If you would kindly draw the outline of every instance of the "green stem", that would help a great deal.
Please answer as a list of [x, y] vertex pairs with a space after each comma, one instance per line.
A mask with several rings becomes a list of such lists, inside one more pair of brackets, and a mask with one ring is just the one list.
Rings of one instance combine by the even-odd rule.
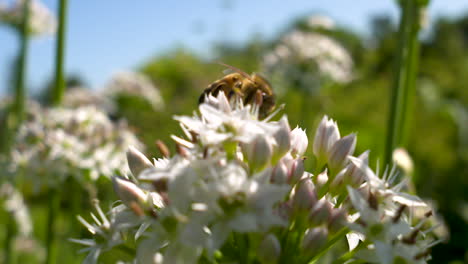
[[347, 234], [349, 231], [350, 230], [346, 227], [336, 233], [327, 243], [313, 258], [308, 261], [304, 261], [303, 263], [308, 263], [310, 264], [315, 263], [324, 255], [328, 252], [328, 250]]
[[59, 23], [57, 35], [56, 49], [55, 66], [55, 84], [52, 96], [52, 104], [57, 107], [62, 101], [66, 87], [65, 86], [64, 68], [65, 46], [66, 30], [67, 22], [67, 12], [68, 0], [60, 0], [59, 13]]
[[420, 52], [419, 54], [420, 43], [418, 38], [418, 34], [420, 29], [419, 19], [420, 21], [420, 15], [418, 6], [414, 4], [411, 10], [411, 15], [412, 19], [410, 37], [408, 50], [408, 77], [406, 81], [406, 86], [402, 112], [405, 113], [402, 118], [402, 124], [400, 128], [400, 133], [401, 137], [400, 142], [405, 147], [407, 144], [412, 118], [413, 111], [414, 99], [416, 92], [417, 75], [419, 66], [419, 60]]
[[60, 194], [57, 189], [52, 187], [49, 193], [48, 202], [48, 215], [46, 241], [47, 254], [46, 257], [46, 263], [49, 264], [55, 263], [57, 250], [56, 249], [56, 240], [57, 222], [59, 215], [60, 198]]
[[14, 104], [13, 108], [16, 115], [16, 120], [18, 125], [23, 119], [24, 115], [25, 102], [26, 94], [25, 88], [26, 72], [29, 44], [29, 26], [30, 8], [27, 7], [30, 5], [30, 0], [26, 0], [23, 7], [24, 8], [23, 12], [24, 14], [20, 32], [20, 51], [18, 59], [17, 67], [18, 67], [15, 89]]
[[404, 134], [407, 130], [408, 122], [409, 118], [406, 118], [411, 114], [409, 111], [412, 103], [417, 73], [419, 43], [418, 39], [419, 27], [419, 6], [416, 0], [404, 0], [400, 6], [401, 12], [401, 19], [399, 29], [399, 40], [395, 64], [395, 75], [392, 92], [390, 107], [390, 112], [387, 127], [387, 134], [384, 158], [384, 166], [391, 163], [393, 150], [398, 146], [404, 144], [403, 140], [405, 136]]
[[30, 3], [30, 0], [26, 0], [23, 7], [24, 8], [23, 13], [24, 13], [20, 27], [17, 31], [20, 39], [20, 47], [17, 58], [16, 57], [13, 66], [16, 70], [13, 72], [14, 78], [14, 98], [11, 107], [9, 107], [2, 125], [2, 138], [0, 141], [0, 149], [1, 153], [8, 153], [12, 144], [16, 129], [18, 128], [24, 117], [26, 94], [25, 84], [27, 68], [27, 62], [29, 46], [29, 16], [30, 11], [28, 7]]
[[5, 250], [4, 255], [4, 262], [5, 264], [9, 264], [14, 263], [15, 256], [14, 255], [13, 242], [15, 234], [15, 222], [14, 218], [10, 215], [8, 215], [7, 218], [6, 230], [6, 234], [4, 250]]
[[[2, 153], [8, 153], [12, 144], [14, 132], [19, 126], [24, 117], [24, 111], [26, 94], [25, 89], [26, 63], [28, 55], [29, 41], [28, 31], [29, 29], [29, 8], [30, 0], [25, 0], [23, 8], [23, 18], [20, 31], [19, 29], [20, 37], [20, 47], [18, 59], [15, 66], [17, 68], [16, 75], [17, 73], [16, 79], [13, 105], [11, 111], [8, 111], [2, 133], [3, 139], [2, 138], [0, 148]], [[14, 262], [13, 245], [12, 247], [15, 234], [15, 221], [10, 217], [5, 227], [6, 229], [5, 247], [4, 249], [5, 263], [9, 264]]]

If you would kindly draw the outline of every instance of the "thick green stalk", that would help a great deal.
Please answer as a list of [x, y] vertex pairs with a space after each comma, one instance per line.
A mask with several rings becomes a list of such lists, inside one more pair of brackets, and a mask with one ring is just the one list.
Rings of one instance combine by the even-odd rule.
[[419, 54], [420, 43], [418, 38], [418, 34], [420, 29], [420, 12], [418, 6], [414, 5], [411, 11], [411, 15], [413, 22], [411, 23], [410, 34], [410, 39], [408, 44], [409, 48], [408, 55], [408, 71], [412, 74], [408, 74], [403, 104], [402, 108], [402, 112], [405, 113], [402, 118], [402, 124], [400, 127], [400, 133], [401, 137], [400, 142], [403, 146], [407, 146], [408, 139], [413, 115], [413, 109], [415, 94], [416, 94], [417, 76], [419, 65], [419, 60], [420, 52]]
[[26, 0], [24, 4], [23, 10], [24, 14], [20, 32], [20, 51], [18, 59], [17, 67], [18, 67], [15, 89], [14, 101], [14, 105], [13, 109], [16, 116], [16, 126], [23, 120], [24, 114], [25, 103], [26, 95], [25, 83], [26, 77], [26, 71], [28, 54], [29, 44], [29, 22], [30, 10], [28, 7], [30, 3], [30, 0]]
[[15, 69], [13, 73], [14, 77], [13, 104], [8, 108], [5, 119], [2, 124], [2, 137], [0, 140], [0, 149], [1, 153], [8, 153], [10, 149], [15, 132], [15, 131], [24, 118], [26, 94], [25, 84], [26, 78], [27, 62], [29, 46], [29, 10], [28, 6], [31, 0], [26, 0], [24, 4], [23, 16], [20, 28], [17, 30], [20, 43], [20, 47], [17, 58], [15, 59], [14, 64]]
[[52, 95], [52, 104], [57, 107], [62, 101], [64, 95], [65, 89], [64, 63], [65, 53], [65, 46], [67, 22], [67, 12], [68, 0], [60, 0], [59, 13], [59, 24], [58, 28], [56, 46], [55, 69], [55, 83]]
[[[26, 94], [25, 88], [26, 72], [29, 42], [29, 23], [30, 9], [28, 8], [31, 0], [26, 0], [23, 7], [23, 20], [19, 31], [20, 35], [20, 47], [18, 61], [14, 64], [17, 69], [15, 73], [17, 73], [14, 94], [14, 101], [12, 107], [8, 112], [3, 129], [3, 137], [0, 148], [2, 153], [7, 153], [10, 149], [15, 131], [18, 128], [24, 117], [24, 113]], [[13, 243], [15, 235], [15, 221], [9, 216], [8, 222], [5, 226], [6, 230], [5, 246], [4, 249], [5, 263], [9, 264], [14, 262], [14, 254]]]
[[399, 146], [404, 146], [404, 141], [409, 124], [407, 123], [411, 114], [410, 111], [415, 90], [417, 73], [417, 68], [419, 56], [419, 42], [418, 38], [419, 28], [419, 4], [414, 0], [403, 0], [400, 5], [401, 13], [401, 19], [399, 29], [399, 40], [395, 64], [395, 73], [390, 106], [390, 113], [387, 126], [387, 134], [384, 158], [384, 165], [391, 164], [392, 154], [394, 149]]

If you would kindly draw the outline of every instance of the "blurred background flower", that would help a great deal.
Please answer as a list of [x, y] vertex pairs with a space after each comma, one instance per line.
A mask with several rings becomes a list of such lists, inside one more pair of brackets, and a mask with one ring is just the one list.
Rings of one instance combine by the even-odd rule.
[[0, 2], [0, 23], [4, 23], [10, 26], [15, 30], [20, 31], [21, 25], [23, 20], [24, 12], [26, 11], [25, 7], [26, 3], [29, 3], [29, 20], [28, 31], [31, 35], [35, 36], [46, 35], [52, 35], [55, 33], [57, 25], [56, 18], [46, 6], [39, 0], [14, 0], [8, 6], [6, 1]]

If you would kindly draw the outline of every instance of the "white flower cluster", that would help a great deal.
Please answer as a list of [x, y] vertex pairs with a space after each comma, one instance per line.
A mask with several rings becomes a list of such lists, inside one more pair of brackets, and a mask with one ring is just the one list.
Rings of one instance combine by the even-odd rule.
[[330, 30], [334, 29], [335, 25], [335, 22], [330, 17], [322, 15], [315, 15], [308, 17], [306, 21], [307, 26], [314, 28], [325, 29]]
[[134, 72], [119, 72], [113, 76], [105, 88], [103, 92], [104, 96], [108, 96], [113, 97], [121, 95], [134, 96], [142, 98], [148, 102], [155, 110], [162, 110], [164, 107], [164, 103], [159, 91], [152, 83], [152, 82], [149, 78], [142, 74]]
[[29, 237], [32, 233], [32, 223], [28, 208], [24, 202], [22, 195], [16, 190], [14, 188], [11, 184], [7, 183], [3, 183], [0, 187], [0, 207], [5, 211], [14, 219], [19, 236]]
[[11, 26], [16, 30], [20, 30], [22, 23], [25, 9], [24, 6], [29, 1], [29, 21], [28, 30], [29, 34], [34, 35], [51, 35], [55, 33], [57, 25], [56, 19], [52, 13], [38, 0], [15, 0], [14, 3], [8, 6], [0, 2], [0, 21]]
[[[285, 115], [278, 121], [270, 121], [273, 114], [263, 120], [258, 119], [258, 105], [244, 105], [234, 98], [230, 103], [221, 92], [216, 98], [209, 95], [193, 116], [176, 116], [187, 139], [171, 136], [177, 142], [177, 155], [151, 161], [135, 148], [130, 148], [126, 154], [132, 175], [113, 178], [114, 190], [123, 203], [111, 209], [108, 217], [96, 206], [100, 219], [93, 215], [94, 224], [78, 218], [95, 237], [91, 239], [72, 240], [87, 246], [87, 263], [96, 263], [101, 253], [121, 249], [132, 250], [137, 263], [198, 263], [202, 260], [215, 260], [219, 263], [233, 262], [240, 263], [255, 261], [262, 263], [308, 263], [328, 249], [340, 238], [347, 236], [355, 258], [379, 264], [382, 256], [393, 261], [403, 257], [409, 263], [420, 263], [428, 259], [427, 248], [433, 244], [428, 230], [422, 231], [424, 219], [414, 226], [407, 216], [415, 208], [428, 208], [419, 198], [399, 192], [403, 184], [390, 188], [387, 180], [378, 178], [367, 165], [368, 151], [357, 158], [353, 157], [357, 137], [353, 134], [341, 138], [336, 123], [325, 116], [317, 130], [313, 146], [317, 166], [316, 175], [304, 171], [304, 156], [309, 140], [301, 128], [291, 130]], [[386, 218], [391, 220], [386, 224], [378, 221]], [[381, 224], [376, 232], [373, 227], [377, 222]], [[382, 242], [385, 246], [384, 253], [380, 252]], [[385, 235], [385, 239], [380, 240], [380, 234]]]
[[94, 106], [97, 108], [112, 114], [116, 111], [117, 105], [117, 100], [119, 96], [128, 96], [141, 98], [146, 102], [156, 111], [161, 111], [164, 107], [164, 102], [162, 97], [158, 88], [154, 86], [148, 77], [140, 73], [127, 71], [129, 72], [120, 72], [114, 75], [103, 89], [96, 91], [94, 91], [80, 87], [70, 87], [68, 91], [65, 95], [63, 104], [64, 106], [74, 108], [82, 106]]
[[[349, 53], [342, 45], [332, 38], [322, 33], [313, 31], [309, 32], [295, 30], [282, 37], [279, 43], [268, 53], [264, 57], [263, 62], [265, 70], [278, 78], [290, 80], [296, 85], [306, 86], [306, 89], [314, 89], [325, 81], [330, 80], [337, 83], [347, 83], [353, 79], [353, 71], [354, 63]], [[314, 25], [314, 29], [319, 29], [323, 26], [318, 25]], [[316, 19], [310, 23], [318, 23]], [[311, 83], [314, 84], [311, 88]]]
[[62, 105], [68, 108], [77, 108], [85, 106], [92, 106], [104, 111], [107, 113], [114, 113], [116, 108], [115, 102], [110, 98], [99, 93], [93, 91], [93, 90], [82, 87], [68, 87], [63, 99]]
[[142, 146], [135, 136], [131, 133], [123, 122], [113, 123], [106, 114], [92, 107], [84, 107], [75, 109], [57, 108], [42, 109], [38, 107], [34, 112], [29, 111], [29, 116], [20, 128], [12, 154], [12, 164], [15, 170], [21, 169], [26, 171], [26, 175], [30, 175], [34, 181], [40, 179], [41, 183], [34, 186], [39, 187], [43, 184], [55, 186], [61, 183], [60, 179], [70, 176], [76, 177], [79, 181], [94, 180], [101, 176], [110, 177], [116, 173], [126, 173], [128, 168], [124, 152], [130, 145]]

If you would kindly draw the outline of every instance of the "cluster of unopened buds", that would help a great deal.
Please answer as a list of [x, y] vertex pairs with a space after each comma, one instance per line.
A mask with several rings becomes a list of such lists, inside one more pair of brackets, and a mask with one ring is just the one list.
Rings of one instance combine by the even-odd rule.
[[[372, 263], [425, 263], [430, 256], [428, 249], [437, 242], [432, 236], [430, 213], [432, 209], [417, 197], [401, 192], [405, 183], [393, 184], [395, 173], [387, 172], [380, 178], [368, 167], [368, 152], [353, 158], [356, 141], [355, 133], [341, 137], [336, 123], [325, 116], [317, 129], [313, 144], [314, 157], [309, 157], [306, 161], [315, 161], [314, 173], [306, 172], [304, 154], [309, 145], [306, 132], [299, 128], [291, 129], [285, 115], [277, 121], [270, 120], [279, 113], [274, 113], [262, 120], [258, 119], [258, 105], [244, 105], [237, 99], [229, 101], [221, 92], [216, 98], [209, 95], [193, 116], [181, 116], [174, 118], [179, 121], [185, 137], [172, 136], [176, 143], [176, 154], [171, 156], [163, 144], [159, 144], [165, 157], [151, 161], [135, 148], [130, 148], [126, 153], [131, 172], [127, 177], [113, 177], [114, 190], [121, 202], [114, 205], [106, 215], [96, 203], [97, 216], [92, 214], [93, 222], [78, 218], [95, 237], [91, 239], [72, 239], [84, 245], [89, 253], [85, 262], [95, 263], [108, 252], [125, 249], [132, 257], [122, 260], [143, 263], [308, 263], [326, 256], [340, 263], [356, 260]], [[334, 245], [347, 240], [350, 250]], [[428, 214], [421, 216], [415, 212], [421, 211]]]

